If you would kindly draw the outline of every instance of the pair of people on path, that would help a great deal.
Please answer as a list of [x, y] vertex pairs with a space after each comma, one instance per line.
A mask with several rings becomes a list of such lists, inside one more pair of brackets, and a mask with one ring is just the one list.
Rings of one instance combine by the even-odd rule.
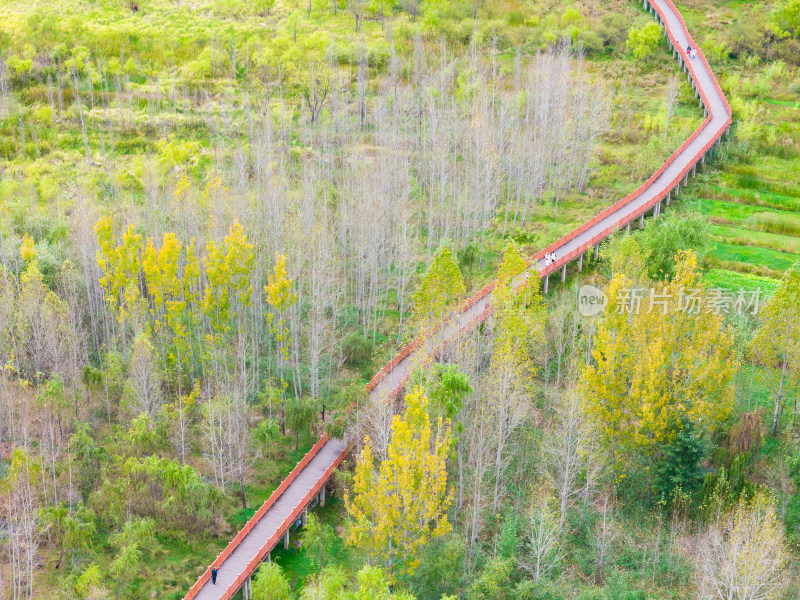
[[690, 46], [692, 45], [687, 45], [686, 52], [690, 59], [692, 59], [696, 57], [696, 51]]
[[554, 252], [550, 252], [545, 254], [545, 266], [549, 266], [551, 264], [556, 261], [556, 253]]

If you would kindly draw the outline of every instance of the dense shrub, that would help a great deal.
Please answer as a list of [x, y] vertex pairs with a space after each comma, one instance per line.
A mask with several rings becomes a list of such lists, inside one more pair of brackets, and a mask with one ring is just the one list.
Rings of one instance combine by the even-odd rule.
[[366, 365], [371, 361], [373, 349], [373, 345], [372, 341], [359, 332], [352, 332], [344, 339], [343, 347], [346, 363], [349, 366], [358, 368]]
[[698, 254], [702, 254], [707, 245], [707, 224], [705, 218], [700, 215], [693, 215], [667, 214], [664, 218], [650, 220], [646, 224], [645, 229], [640, 235], [640, 242], [647, 257], [647, 265], [650, 276], [654, 278], [666, 277], [670, 278], [674, 275], [675, 267], [674, 256], [679, 250], [694, 249]]
[[635, 59], [647, 59], [656, 54], [662, 33], [660, 28], [655, 22], [649, 22], [642, 27], [631, 29], [626, 45], [627, 50], [631, 52]]

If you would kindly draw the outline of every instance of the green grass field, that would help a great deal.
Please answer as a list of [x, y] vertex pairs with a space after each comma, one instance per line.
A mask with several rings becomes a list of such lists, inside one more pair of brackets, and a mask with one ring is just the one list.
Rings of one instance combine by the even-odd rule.
[[[780, 279], [784, 270], [800, 260], [800, 90], [797, 69], [780, 60], [765, 66], [757, 60], [734, 60], [732, 54], [749, 10], [765, 15], [766, 6], [755, 7], [750, 2], [722, 1], [701, 10], [692, 3], [677, 3], [692, 33], [705, 52], [733, 108], [732, 136], [706, 172], [690, 185], [684, 198], [688, 208], [709, 218], [712, 245], [707, 266], [712, 269], [721, 267], [731, 272], [758, 274]], [[733, 275], [722, 277], [717, 270], [710, 280], [738, 283], [740, 279]]]

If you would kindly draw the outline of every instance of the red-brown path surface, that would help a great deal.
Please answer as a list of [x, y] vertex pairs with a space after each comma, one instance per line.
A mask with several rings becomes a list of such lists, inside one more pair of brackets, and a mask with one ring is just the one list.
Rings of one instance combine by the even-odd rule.
[[[533, 256], [523, 277], [535, 276], [547, 280], [554, 271], [566, 272], [567, 264], [577, 259], [582, 262], [583, 256], [613, 232], [644, 216], [648, 210], [656, 217], [681, 184], [727, 131], [731, 122], [730, 108], [709, 66], [701, 52], [692, 60], [686, 54], [687, 45], [697, 49], [680, 14], [670, 0], [643, 0], [643, 5], [651, 10], [664, 28], [672, 48], [708, 115], [704, 122], [650, 179], [637, 190], [574, 231]], [[246, 582], [259, 563], [278, 542], [311, 502], [342, 460], [347, 450], [346, 442], [322, 438], [213, 564], [219, 568], [216, 586], [210, 582], [210, 567], [202, 574], [184, 599], [224, 600], [232, 597]], [[493, 285], [489, 285], [463, 304], [432, 339], [415, 341], [388, 363], [366, 387], [372, 400], [393, 398], [402, 388], [416, 366], [435, 356], [440, 345], [458, 339], [462, 333], [473, 328], [491, 313], [491, 292]], [[556, 254], [555, 262], [545, 266], [544, 255], [550, 251]]]

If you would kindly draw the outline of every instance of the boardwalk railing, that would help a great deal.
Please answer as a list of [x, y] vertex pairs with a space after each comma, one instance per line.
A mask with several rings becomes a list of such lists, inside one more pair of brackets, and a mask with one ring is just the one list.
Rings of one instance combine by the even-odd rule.
[[[528, 272], [546, 280], [550, 274], [559, 269], [565, 274], [566, 265], [583, 255], [591, 248], [651, 210], [657, 215], [664, 200], [678, 190], [682, 179], [687, 179], [690, 171], [696, 171], [697, 165], [729, 129], [731, 122], [731, 109], [706, 59], [689, 34], [682, 16], [671, 0], [643, 0], [644, 8], [651, 10], [664, 28], [669, 42], [707, 114], [703, 122], [691, 135], [643, 185], [575, 230], [534, 255], [528, 260]], [[445, 348], [487, 319], [494, 309], [489, 298], [496, 284], [492, 282], [464, 301], [455, 312], [434, 329], [433, 333], [440, 331], [439, 327], [449, 327], [448, 337], [427, 350], [425, 346], [431, 340], [432, 332], [414, 340], [393, 357], [372, 379], [365, 388], [368, 393], [377, 395], [379, 387], [389, 374], [398, 369], [399, 374], [391, 384], [393, 388], [380, 390], [382, 397], [394, 398], [401, 392], [413, 371], [407, 362], [418, 350], [427, 351], [427, 358], [432, 360]], [[227, 600], [246, 584], [253, 572], [326, 483], [344, 458], [346, 449], [332, 459], [324, 472], [270, 536], [259, 546], [259, 550], [233, 582], [212, 597]], [[198, 579], [183, 600], [192, 600], [209, 581], [212, 567], [220, 567], [329, 440], [324, 435], [306, 455]], [[697, 51], [703, 74], [710, 78], [718, 99], [726, 112], [722, 121], [712, 112], [712, 105], [698, 75], [695, 60], [688, 57], [683, 45], [683, 39]], [[667, 183], [658, 183], [656, 193], [647, 201], [637, 206], [629, 206], [656, 185], [657, 181], [677, 161], [685, 161], [685, 165]], [[546, 254], [571, 247], [577, 239], [604, 222], [602, 229], [567, 252], [559, 252], [556, 260], [546, 266], [540, 263]], [[709, 140], [687, 160], [684, 152], [706, 131], [716, 119], [718, 123]], [[480, 303], [485, 305], [471, 319], [454, 328], [452, 324]], [[670, 29], [665, 8], [680, 21], [679, 30]], [[621, 217], [608, 224], [608, 219], [619, 212]]]
[[[290, 473], [248, 521], [244, 526], [197, 580], [184, 598], [187, 600], [195, 597], [200, 590], [211, 578], [211, 568], [219, 568], [264, 515], [308, 464], [325, 444], [329, 440], [324, 434], [320, 439], [298, 463]], [[270, 551], [284, 533], [293, 520], [288, 518], [276, 532], [277, 537], [276, 541], [268, 540], [262, 549], [265, 553]], [[221, 596], [221, 598], [232, 597], [241, 586], [241, 575], [237, 580], [238, 585], [235, 586], [229, 596]], [[336, 465], [340, 464], [342, 455]]]

